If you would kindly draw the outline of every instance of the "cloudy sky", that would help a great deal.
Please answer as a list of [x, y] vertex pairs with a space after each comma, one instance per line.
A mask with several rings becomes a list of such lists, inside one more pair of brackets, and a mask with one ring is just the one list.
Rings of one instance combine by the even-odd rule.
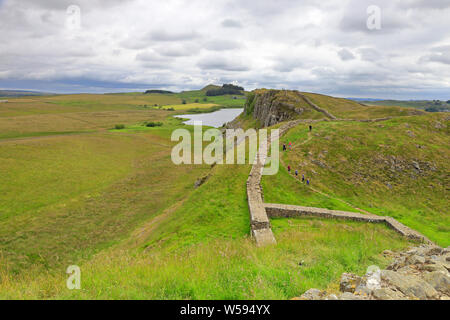
[[[102, 92], [139, 91], [150, 88], [181, 90], [199, 88], [209, 83], [223, 83], [234, 82], [250, 89], [262, 87], [296, 89], [345, 97], [359, 97], [413, 99], [450, 99], [450, 0], [303, 0], [252, 1], [232, 0], [163, 0], [0, 0], [0, 89], [28, 89], [62, 93], [75, 92]], [[366, 12], [371, 4], [380, 7], [381, 29], [368, 28], [367, 19], [374, 25], [374, 11]]]

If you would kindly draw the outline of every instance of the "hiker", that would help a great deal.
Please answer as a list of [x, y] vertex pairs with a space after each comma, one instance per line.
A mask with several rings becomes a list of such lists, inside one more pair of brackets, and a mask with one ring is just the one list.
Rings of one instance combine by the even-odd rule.
[[289, 149], [292, 150], [292, 144], [293, 143], [289, 142]]
[[302, 182], [306, 181], [305, 180], [305, 177], [303, 173], [302, 175]]
[[306, 182], [307, 185], [311, 184], [310, 183], [309, 179], [307, 179]]
[[288, 166], [288, 172], [290, 173], [291, 172], [291, 168], [289, 164]]
[[312, 125], [309, 125], [309, 130], [311, 133], [312, 129]]
[[283, 151], [286, 151], [287, 150], [286, 145], [287, 144], [283, 144]]
[[295, 170], [295, 176], [298, 176], [298, 170]]

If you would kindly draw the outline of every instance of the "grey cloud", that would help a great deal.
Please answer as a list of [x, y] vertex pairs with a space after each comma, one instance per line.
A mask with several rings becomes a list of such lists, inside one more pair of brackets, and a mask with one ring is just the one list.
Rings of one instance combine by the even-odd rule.
[[148, 38], [154, 41], [170, 42], [171, 41], [185, 41], [197, 39], [201, 37], [201, 36], [198, 32], [194, 31], [184, 32], [168, 32], [168, 31], [164, 29], [160, 29], [158, 30], [152, 31], [148, 34]]
[[146, 52], [142, 52], [136, 55], [135, 59], [138, 61], [149, 62], [155, 62], [162, 63], [171, 60], [158, 54], [153, 51], [144, 51]]
[[287, 57], [281, 57], [279, 58], [274, 58], [275, 62], [273, 68], [275, 70], [279, 72], [291, 72], [296, 69], [301, 67], [304, 65], [300, 59], [293, 58]]
[[227, 28], [242, 28], [242, 25], [240, 21], [232, 19], [226, 19], [222, 21], [221, 26]]
[[238, 49], [243, 47], [242, 44], [236, 41], [230, 40], [213, 40], [205, 43], [204, 47], [209, 50], [214, 51], [224, 51], [229, 50]]
[[162, 46], [156, 47], [153, 49], [159, 54], [163, 56], [170, 57], [186, 57], [191, 56], [198, 53], [199, 49], [197, 46], [193, 45], [166, 45]]
[[359, 48], [358, 51], [360, 55], [362, 60], [367, 61], [374, 62], [379, 60], [382, 58], [382, 54], [380, 52], [373, 48]]
[[450, 2], [445, 0], [405, 0], [400, 2], [399, 7], [405, 9], [411, 9], [415, 8], [424, 9], [443, 9], [450, 8]]
[[341, 60], [346, 61], [355, 59], [355, 57], [353, 53], [347, 49], [344, 48], [338, 52], [338, 54], [341, 59]]
[[[98, 8], [110, 8], [114, 6], [121, 5], [134, 2], [136, 0], [20, 0], [22, 7], [35, 8], [41, 8], [51, 10], [66, 10], [69, 6], [73, 5], [77, 5], [83, 10], [89, 11]], [[4, 0], [7, 4], [16, 1], [14, 0]]]
[[450, 45], [446, 45], [444, 46], [440, 46], [432, 48], [430, 49], [433, 53], [426, 55], [422, 56], [419, 60], [420, 63], [433, 62], [441, 63], [443, 64], [450, 65]]
[[[299, 89], [348, 96], [355, 94], [414, 97], [419, 91], [422, 96], [449, 92], [450, 71], [449, 56], [450, 22], [448, 18], [450, 1], [388, 0], [317, 1], [269, 0], [252, 1], [218, 0], [211, 5], [201, 0], [180, 1], [116, 0], [41, 0], [4, 0], [0, 7], [0, 86], [18, 85], [20, 78], [24, 86], [38, 86], [36, 82], [25, 82], [31, 78], [50, 83], [50, 79], [79, 79], [75, 82], [68, 81], [64, 88], [68, 88], [71, 82], [80, 91], [88, 92], [99, 81], [118, 79], [117, 88], [122, 88], [120, 80], [147, 85], [162, 83], [174, 90], [199, 87], [211, 79], [227, 82], [236, 80], [250, 89], [256, 86]], [[83, 27], [78, 36], [70, 38], [64, 28], [67, 6], [72, 3], [81, 6]], [[366, 28], [367, 5], [379, 5], [382, 10], [382, 30], [372, 32]]]
[[245, 64], [241, 62], [224, 57], [218, 56], [213, 57], [208, 57], [201, 60], [197, 63], [198, 67], [204, 70], [216, 70], [231, 71], [235, 72], [240, 71], [248, 71], [249, 67]]
[[440, 54], [432, 54], [425, 56], [421, 57], [420, 62], [434, 62], [450, 65], [450, 54], [446, 53], [442, 53]]

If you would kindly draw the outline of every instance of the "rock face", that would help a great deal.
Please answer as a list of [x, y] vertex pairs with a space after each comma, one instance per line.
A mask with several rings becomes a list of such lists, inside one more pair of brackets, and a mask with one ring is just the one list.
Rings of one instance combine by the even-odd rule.
[[316, 289], [311, 289], [295, 300], [330, 300], [329, 297], [333, 296], [340, 300], [450, 300], [450, 247], [444, 249], [434, 245], [422, 245], [403, 252], [396, 253], [387, 250], [382, 254], [394, 258], [393, 262], [384, 270], [380, 270], [376, 268], [369, 268], [367, 273], [362, 277], [349, 273], [342, 274], [340, 281], [340, 294], [335, 295]]
[[306, 111], [311, 109], [311, 107], [301, 94], [297, 91], [279, 90], [255, 90], [249, 98], [245, 106], [244, 112], [247, 114], [253, 114], [254, 118], [259, 120], [262, 127], [266, 127], [274, 125], [280, 122], [297, 119]]

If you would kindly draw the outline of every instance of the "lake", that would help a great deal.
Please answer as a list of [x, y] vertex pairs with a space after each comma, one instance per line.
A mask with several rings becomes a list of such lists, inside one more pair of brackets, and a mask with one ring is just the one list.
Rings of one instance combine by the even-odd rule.
[[195, 121], [202, 121], [202, 125], [207, 126], [218, 128], [227, 123], [235, 119], [239, 115], [243, 112], [243, 108], [229, 108], [225, 109], [222, 109], [211, 113], [195, 114], [178, 115], [173, 117], [186, 119], [190, 119], [182, 123], [189, 125], [193, 125]]

